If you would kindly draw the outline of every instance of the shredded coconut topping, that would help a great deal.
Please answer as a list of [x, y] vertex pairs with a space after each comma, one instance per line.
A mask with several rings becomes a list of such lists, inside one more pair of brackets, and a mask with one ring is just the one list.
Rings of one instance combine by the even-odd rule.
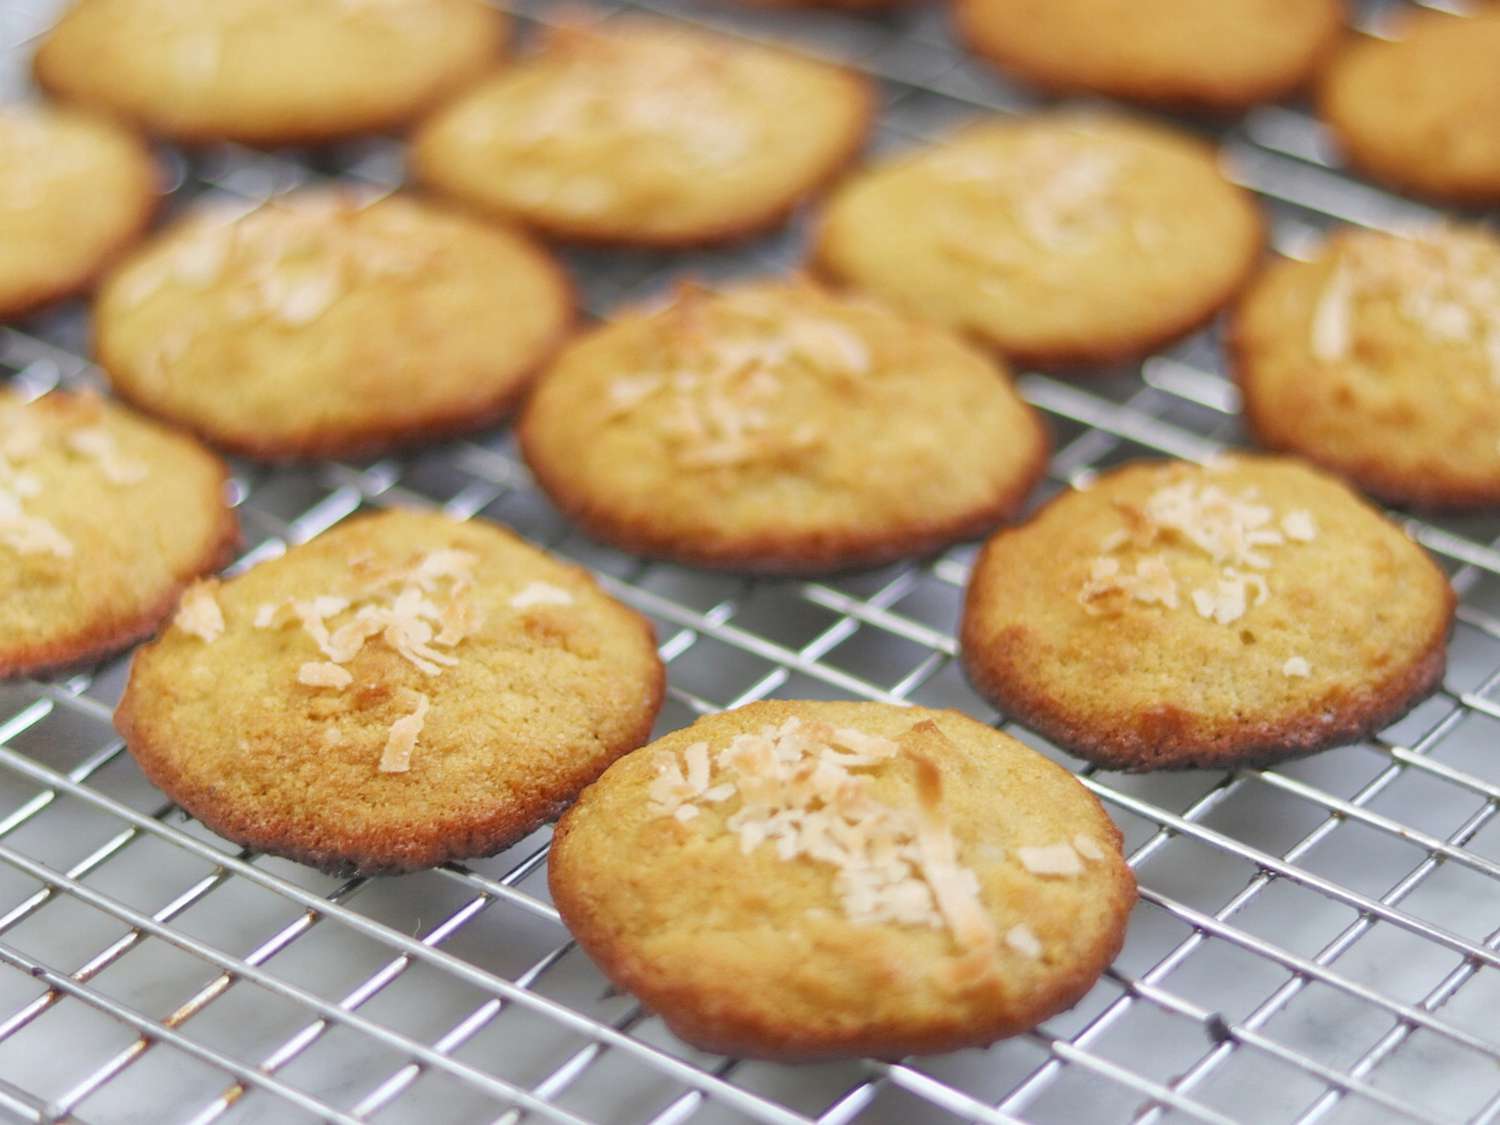
[[1264, 603], [1272, 593], [1264, 573], [1273, 564], [1267, 550], [1317, 538], [1316, 521], [1307, 509], [1294, 509], [1277, 520], [1275, 510], [1260, 501], [1257, 489], [1249, 488], [1234, 494], [1219, 484], [1190, 478], [1162, 486], [1149, 495], [1143, 507], [1116, 505], [1127, 525], [1110, 533], [1101, 543], [1101, 554], [1093, 558], [1078, 594], [1079, 603], [1093, 616], [1107, 611], [1100, 603], [1117, 592], [1137, 601], [1175, 609], [1179, 602], [1178, 585], [1162, 553], [1138, 557], [1133, 575], [1113, 552], [1128, 548], [1143, 550], [1162, 543], [1177, 543], [1193, 548], [1218, 566], [1218, 574], [1211, 582], [1188, 591], [1188, 601], [1199, 616], [1226, 625], [1241, 619], [1250, 608]]
[[148, 468], [142, 460], [122, 455], [113, 434], [100, 425], [72, 430], [66, 438], [68, 448], [95, 461], [106, 480], [113, 484], [126, 485], [142, 482], [148, 475]]
[[401, 695], [415, 707], [412, 711], [394, 722], [391, 726], [378, 768], [381, 773], [405, 772], [409, 770], [411, 756], [425, 723], [430, 707], [430, 699], [424, 694], [404, 689]]
[[1033, 931], [1024, 923], [1017, 923], [1006, 932], [1004, 940], [1006, 945], [1014, 951], [1032, 959], [1040, 959], [1044, 951], [1042, 944]]
[[1019, 847], [1015, 850], [1022, 866], [1034, 875], [1070, 877], [1081, 874], [1084, 869], [1078, 853], [1070, 842], [1064, 841], [1054, 844], [1042, 846]]
[[540, 605], [557, 605], [566, 606], [574, 603], [574, 598], [567, 590], [547, 582], [532, 581], [511, 598], [509, 603], [512, 608], [524, 609]]
[[1293, 656], [1284, 663], [1282, 671], [1287, 677], [1304, 678], [1310, 676], [1311, 670], [1310, 664], [1305, 658], [1298, 656]]
[[307, 662], [300, 666], [297, 678], [299, 683], [309, 686], [341, 689], [348, 686], [352, 681], [352, 675], [345, 667], [329, 662]]
[[218, 585], [217, 581], [209, 579], [196, 582], [187, 588], [183, 594], [173, 620], [174, 626], [209, 643], [216, 641], [224, 633], [225, 621], [215, 594]]
[[1358, 331], [1357, 311], [1363, 298], [1392, 298], [1400, 315], [1435, 341], [1476, 344], [1481, 350], [1493, 381], [1500, 386], [1500, 253], [1491, 234], [1440, 225], [1414, 231], [1405, 236], [1371, 232], [1345, 238], [1339, 245], [1331, 271], [1315, 308], [1309, 346], [1314, 357], [1324, 363], [1338, 362], [1351, 356]]
[[1106, 854], [1103, 849], [1092, 837], [1085, 834], [1079, 833], [1073, 837], [1072, 842], [1073, 849], [1087, 861], [1102, 861]]
[[[977, 876], [959, 862], [955, 837], [940, 815], [941, 778], [936, 766], [919, 752], [922, 739], [945, 738], [931, 721], [917, 724], [898, 743], [868, 732], [793, 719], [736, 737], [714, 756], [706, 742], [695, 743], [679, 754], [662, 754], [648, 792], [652, 814], [690, 821], [703, 809], [739, 800], [723, 823], [735, 835], [744, 854], [769, 845], [783, 861], [804, 857], [835, 867], [835, 888], [845, 915], [858, 924], [891, 924], [947, 928], [961, 946], [970, 951], [992, 950], [997, 942], [993, 924], [981, 901]], [[868, 769], [905, 753], [918, 768], [919, 809], [899, 809], [878, 800]]]

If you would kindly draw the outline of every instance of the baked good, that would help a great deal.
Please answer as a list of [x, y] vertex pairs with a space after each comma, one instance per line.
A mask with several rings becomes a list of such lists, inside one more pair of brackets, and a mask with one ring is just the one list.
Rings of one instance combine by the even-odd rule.
[[102, 268], [145, 229], [158, 202], [158, 171], [147, 148], [136, 138], [106, 121], [69, 109], [13, 104], [0, 106], [0, 248], [0, 322], [84, 289]]
[[226, 467], [194, 442], [92, 395], [55, 391], [30, 402], [8, 389], [0, 391], [0, 676], [28, 675], [101, 657], [151, 633], [172, 608], [183, 586], [224, 563], [238, 539], [238, 524], [225, 496]]
[[962, 659], [975, 686], [1005, 712], [1066, 749], [1108, 768], [1129, 770], [1264, 763], [1357, 740], [1393, 721], [1435, 688], [1442, 678], [1455, 597], [1444, 575], [1419, 547], [1341, 484], [1288, 458], [1233, 457], [1200, 466], [1184, 463], [1133, 463], [1053, 501], [1025, 526], [995, 535], [974, 567], [961, 625]]
[[1247, 421], [1261, 443], [1307, 457], [1388, 501], [1430, 507], [1475, 507], [1500, 503], [1500, 237], [1481, 226], [1440, 226], [1396, 234], [1350, 228], [1336, 233], [1312, 260], [1275, 262], [1248, 290], [1233, 319], [1232, 349]]
[[1071, 774], [1009, 737], [957, 712], [842, 702], [766, 702], [703, 718], [614, 764], [559, 821], [549, 860], [551, 895], [571, 933], [614, 984], [635, 994], [681, 1038], [703, 1049], [738, 1055], [795, 1060], [861, 1055], [890, 1058], [980, 1045], [1023, 1031], [1079, 1000], [1118, 952], [1136, 888], [1117, 831], [1094, 797]]
[[489, 213], [525, 222], [552, 235], [587, 242], [674, 246], [730, 240], [772, 227], [856, 154], [869, 128], [873, 97], [864, 79], [842, 69], [770, 46], [659, 22], [626, 18], [595, 26], [567, 25], [549, 32], [539, 51], [459, 98], [423, 125], [413, 142], [409, 167], [422, 182]]
[[1337, 45], [1343, 29], [1343, 3], [1339, 0], [959, 0], [954, 13], [961, 36], [975, 52], [1023, 79], [1052, 92], [1102, 94], [1188, 111], [1231, 112], [1286, 96], [1302, 86]]
[[1492, 4], [1478, 6], [1470, 16], [1411, 10], [1389, 28], [1392, 38], [1352, 40], [1331, 62], [1319, 87], [1319, 110], [1354, 165], [1375, 178], [1412, 193], [1480, 206], [1500, 203], [1500, 132], [1493, 127], [1500, 111], [1500, 9]]
[[990, 119], [963, 129], [936, 145], [900, 155], [846, 180], [830, 200], [817, 235], [816, 262], [826, 273], [940, 323], [964, 329], [1021, 363], [1055, 366], [1109, 362], [1144, 354], [1200, 325], [1231, 298], [1258, 258], [1262, 241], [1261, 219], [1250, 197], [1221, 176], [1213, 149], [1171, 129], [1110, 115], [1062, 111], [1014, 119]]
[[332, 871], [394, 872], [495, 853], [552, 818], [616, 757], [647, 740], [665, 683], [649, 623], [603, 593], [584, 570], [558, 562], [493, 524], [394, 510], [349, 521], [233, 579], [194, 586], [184, 597], [171, 628], [137, 653], [115, 722], [150, 780], [210, 828], [231, 840]]
[[34, 59], [35, 78], [52, 95], [120, 116], [154, 133], [187, 142], [233, 141], [256, 145], [307, 144], [404, 126], [495, 64], [508, 38], [509, 19], [483, 0], [140, 0], [76, 0], [42, 41]]
[[96, 307], [95, 342], [98, 359], [119, 394], [236, 452], [263, 458], [331, 456], [376, 450], [489, 425], [507, 413], [570, 325], [572, 297], [567, 279], [549, 256], [523, 236], [400, 194], [373, 201], [347, 192], [314, 189], [274, 199], [247, 214], [219, 206], [189, 215], [136, 253], [103, 283]]
[[521, 418], [520, 444], [535, 477], [560, 508], [593, 535], [628, 550], [712, 567], [779, 572], [826, 571], [923, 553], [988, 529], [1018, 511], [1044, 469], [1048, 443], [1041, 421], [1013, 390], [1002, 367], [944, 330], [914, 321], [868, 299], [835, 295], [804, 280], [743, 282], [718, 293], [687, 285], [668, 306], [631, 310], [570, 344], [540, 381]]

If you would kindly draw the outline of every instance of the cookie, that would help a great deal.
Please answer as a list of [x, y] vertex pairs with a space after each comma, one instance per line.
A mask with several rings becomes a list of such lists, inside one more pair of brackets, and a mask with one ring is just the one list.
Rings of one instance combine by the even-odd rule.
[[170, 613], [184, 585], [224, 563], [238, 539], [238, 524], [225, 496], [226, 467], [196, 443], [92, 395], [56, 391], [29, 402], [9, 390], [0, 390], [0, 676], [30, 675], [102, 657], [150, 634]]
[[1027, 1030], [1082, 998], [1119, 950], [1136, 885], [1121, 855], [1121, 836], [1095, 799], [1071, 774], [1009, 737], [959, 713], [866, 703], [769, 702], [707, 717], [615, 763], [559, 821], [548, 865], [552, 897], [571, 933], [614, 984], [635, 994], [681, 1038], [703, 1049], [735, 1055], [795, 1060], [864, 1055], [892, 1057], [978, 1046]]
[[1232, 297], [1258, 258], [1262, 242], [1261, 220], [1249, 196], [1223, 179], [1213, 149], [1172, 130], [1112, 116], [1055, 111], [1021, 119], [993, 119], [965, 128], [942, 143], [893, 158], [845, 181], [829, 202], [816, 240], [815, 261], [828, 275], [884, 297], [936, 322], [966, 330], [1022, 363], [1052, 366], [1105, 363], [1144, 354], [1196, 328]]
[[410, 166], [419, 180], [478, 208], [572, 240], [671, 247], [735, 239], [776, 225], [798, 204], [854, 156], [869, 129], [873, 98], [866, 82], [854, 74], [780, 49], [658, 22], [624, 18], [593, 27], [566, 26], [551, 32], [537, 53], [459, 98], [420, 128], [410, 154]]
[[1333, 59], [1319, 88], [1319, 110], [1351, 162], [1362, 171], [1403, 191], [1478, 206], [1500, 204], [1500, 133], [1493, 125], [1500, 116], [1500, 7], [1482, 5], [1469, 17], [1413, 10], [1391, 27], [1392, 40], [1363, 39], [1352, 42]]
[[561, 509], [594, 536], [632, 551], [712, 567], [773, 572], [825, 571], [917, 555], [986, 531], [1019, 510], [1044, 468], [1049, 440], [1038, 417], [1014, 392], [1002, 367], [946, 331], [907, 318], [872, 300], [835, 295], [803, 280], [742, 283], [717, 293], [686, 286], [667, 307], [631, 310], [568, 346], [538, 384], [519, 425], [523, 453], [537, 480]]
[[350, 521], [234, 579], [192, 587], [169, 628], [136, 656], [115, 723], [150, 781], [207, 826], [232, 841], [332, 871], [370, 874], [414, 869], [500, 851], [552, 818], [615, 758], [646, 741], [661, 701], [665, 677], [647, 621], [605, 595], [583, 570], [559, 562], [493, 525], [399, 510]]
[[95, 309], [95, 345], [99, 361], [118, 393], [230, 450], [260, 458], [331, 456], [368, 452], [482, 427], [504, 416], [523, 393], [530, 377], [560, 341], [571, 320], [572, 289], [554, 260], [522, 236], [399, 194], [372, 202], [348, 194], [314, 190], [278, 198], [247, 214], [216, 207], [188, 216], [135, 254], [103, 283]]
[[158, 201], [159, 174], [150, 152], [135, 137], [106, 121], [67, 109], [15, 104], [0, 107], [0, 297], [0, 322], [85, 289], [98, 272], [146, 228]]
[[34, 58], [34, 77], [52, 95], [120, 116], [156, 134], [187, 142], [232, 141], [255, 145], [306, 144], [405, 126], [496, 63], [508, 37], [508, 19], [483, 0], [148, 0], [76, 0], [43, 40]]
[[962, 659], [975, 686], [1006, 713], [1078, 755], [1108, 768], [1129, 770], [1256, 765], [1357, 740], [1393, 721], [1435, 688], [1442, 677], [1455, 596], [1439, 568], [1397, 528], [1332, 479], [1289, 459], [1235, 457], [1200, 466], [1183, 463], [1132, 463], [1052, 502], [1025, 526], [995, 535], [973, 570], [961, 626]]
[[1103, 94], [1187, 111], [1232, 112], [1289, 95], [1305, 84], [1340, 40], [1344, 14], [1340, 0], [972, 0], [959, 0], [954, 11], [960, 34], [974, 51], [1024, 80], [1051, 92]]
[[1234, 318], [1231, 347], [1249, 428], [1263, 444], [1309, 458], [1387, 501], [1433, 508], [1500, 505], [1500, 239], [1486, 228], [1453, 226], [1414, 230], [1405, 236], [1353, 229], [1337, 233], [1312, 261], [1283, 260], [1270, 267], [1249, 289]]

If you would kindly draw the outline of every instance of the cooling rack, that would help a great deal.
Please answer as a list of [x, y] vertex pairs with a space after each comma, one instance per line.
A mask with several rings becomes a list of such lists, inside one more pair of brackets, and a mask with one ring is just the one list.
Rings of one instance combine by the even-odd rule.
[[[1005, 727], [1076, 771], [1121, 825], [1142, 890], [1124, 953], [1075, 1010], [991, 1049], [934, 1058], [786, 1067], [707, 1056], [680, 1044], [628, 997], [614, 993], [570, 941], [545, 892], [546, 830], [492, 859], [396, 878], [339, 880], [226, 844], [170, 805], [143, 780], [110, 727], [129, 657], [68, 677], [0, 686], [0, 1114], [28, 1122], [351, 1122], [848, 1123], [1500, 1121], [1500, 641], [1500, 518], [1437, 519], [1395, 517], [1443, 563], [1462, 599], [1443, 690], [1376, 739], [1271, 769], [1133, 776], [1080, 767], [1023, 729]], [[962, 681], [952, 632], [974, 548], [826, 581], [753, 581], [643, 562], [584, 540], [539, 496], [504, 430], [394, 458], [292, 470], [236, 463], [233, 488], [247, 539], [239, 570], [370, 506], [417, 505], [491, 518], [592, 569], [613, 592], [655, 620], [672, 684], [660, 731], [712, 710], [767, 697], [859, 698], [955, 707], [1003, 723]], [[1032, 99], [961, 55], [934, 9], [868, 20], [824, 13], [775, 13], [702, 0], [611, 0], [600, 18], [637, 7], [751, 36], [789, 37], [877, 76], [884, 95], [876, 151], [913, 144], [974, 113], [1024, 111]], [[1057, 444], [1043, 496], [1140, 455], [1198, 458], [1245, 439], [1211, 331], [1126, 371], [1077, 383], [1023, 374], [1020, 389], [1049, 419]], [[1233, 177], [1263, 196], [1278, 249], [1293, 254], [1336, 221], [1389, 228], [1429, 212], [1348, 178], [1302, 109], [1264, 108], [1218, 133]], [[169, 158], [175, 207], [206, 192], [258, 198], [335, 174], [384, 185], [400, 182], [400, 150], [380, 141], [313, 155], [218, 149]], [[711, 278], [793, 268], [802, 254], [806, 221], [733, 253], [568, 255], [591, 313], [658, 293], [683, 274]], [[100, 382], [86, 359], [86, 313], [76, 305], [0, 333], [0, 375], [30, 391]], [[9, 0], [0, 7], [0, 91], [20, 92], [27, 54], [56, 0]], [[516, 13], [524, 31], [557, 17], [557, 7], [529, 0]], [[1390, 3], [1360, 13], [1376, 30]]]

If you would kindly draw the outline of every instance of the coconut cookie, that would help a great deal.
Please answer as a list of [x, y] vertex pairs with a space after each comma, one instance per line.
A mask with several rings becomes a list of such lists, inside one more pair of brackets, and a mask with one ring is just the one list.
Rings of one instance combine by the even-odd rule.
[[1136, 885], [1121, 855], [1121, 836], [1093, 796], [1066, 771], [1007, 736], [959, 713], [865, 703], [773, 702], [707, 717], [616, 763], [558, 824], [548, 867], [552, 896], [568, 928], [610, 979], [636, 995], [686, 1041], [713, 1052], [781, 1059], [932, 1053], [985, 1044], [1026, 1030], [1081, 999], [1119, 950]]
[[633, 310], [568, 346], [539, 384], [522, 417], [520, 435], [525, 459], [554, 502], [593, 535], [629, 550], [707, 566], [778, 572], [824, 571], [920, 554], [987, 530], [1018, 511], [1043, 470], [1049, 441], [1037, 416], [1014, 392], [1002, 367], [943, 330], [908, 319], [871, 300], [834, 295], [808, 282], [743, 283], [718, 294], [688, 286], [665, 309]]
[[493, 525], [401, 511], [351, 521], [232, 580], [195, 586], [186, 594], [171, 628], [137, 655], [115, 723], [151, 781], [214, 831], [234, 841], [330, 870], [371, 873], [409, 870], [500, 851], [553, 817], [615, 758], [645, 741], [662, 699], [664, 676], [648, 622], [604, 594], [583, 570], [562, 564]]
[[733, 239], [774, 225], [853, 156], [864, 140], [872, 113], [872, 95], [864, 80], [838, 68], [769, 47], [662, 23], [625, 19], [590, 28], [570, 26], [551, 32], [538, 53], [458, 99], [422, 127], [410, 153], [411, 168], [421, 181], [485, 211], [520, 220], [560, 237], [599, 242], [670, 246]]
[[146, 227], [157, 203], [158, 171], [148, 150], [136, 138], [106, 121], [70, 110], [27, 105], [0, 106], [0, 277], [0, 321], [84, 289], [99, 271]]
[[156, 0], [76, 0], [42, 42], [33, 62], [36, 80], [52, 94], [126, 118], [159, 135], [190, 142], [226, 140], [261, 145], [318, 142], [406, 125], [495, 64], [508, 36], [508, 19], [483, 0]]
[[225, 499], [226, 467], [195, 443], [91, 395], [54, 392], [29, 403], [7, 390], [0, 391], [0, 676], [32, 674], [101, 657], [151, 633], [170, 612], [184, 585], [225, 562], [238, 537], [237, 522]]
[[1109, 768], [1132, 770], [1264, 763], [1353, 741], [1393, 721], [1435, 688], [1442, 678], [1455, 598], [1442, 572], [1415, 544], [1342, 485], [1291, 460], [1235, 457], [1206, 465], [1139, 462], [1053, 501], [1026, 526], [993, 537], [974, 568], [961, 627], [962, 656], [975, 686], [1011, 716], [1079, 755]]
[[1278, 261], [1250, 288], [1235, 317], [1232, 344], [1247, 420], [1263, 444], [1300, 454], [1350, 478], [1362, 488], [1389, 501], [1433, 507], [1485, 506], [1500, 503], [1500, 239], [1484, 228], [1452, 226], [1413, 231], [1407, 236], [1349, 229], [1334, 236], [1313, 261]]
[[371, 202], [336, 192], [312, 191], [279, 198], [247, 214], [214, 208], [188, 217], [136, 254], [103, 285], [96, 308], [96, 350], [115, 389], [147, 409], [240, 453], [263, 458], [307, 457], [368, 451], [481, 427], [506, 414], [570, 324], [572, 292], [558, 265], [525, 237], [411, 198], [394, 196]]
[[1188, 110], [1231, 112], [1288, 95], [1303, 85], [1338, 42], [1343, 26], [1342, 0], [1079, 0], [958, 0], [956, 16], [961, 35], [976, 52], [1022, 78], [1052, 92], [1096, 93]]
[[1148, 352], [1200, 325], [1234, 294], [1260, 254], [1262, 225], [1249, 195], [1224, 180], [1212, 149], [1170, 130], [1117, 117], [1063, 112], [1010, 120], [996, 119], [966, 128], [939, 145], [897, 157], [847, 180], [830, 201], [818, 235], [816, 259], [826, 272], [940, 323], [966, 330], [1023, 363], [1062, 365], [1108, 362]]
[[1351, 43], [1334, 59], [1321, 84], [1318, 107], [1351, 161], [1363, 171], [1404, 191], [1473, 205], [1500, 204], [1500, 133], [1493, 125], [1500, 117], [1500, 6], [1482, 5], [1469, 17], [1413, 11], [1392, 27], [1392, 40], [1366, 39]]

